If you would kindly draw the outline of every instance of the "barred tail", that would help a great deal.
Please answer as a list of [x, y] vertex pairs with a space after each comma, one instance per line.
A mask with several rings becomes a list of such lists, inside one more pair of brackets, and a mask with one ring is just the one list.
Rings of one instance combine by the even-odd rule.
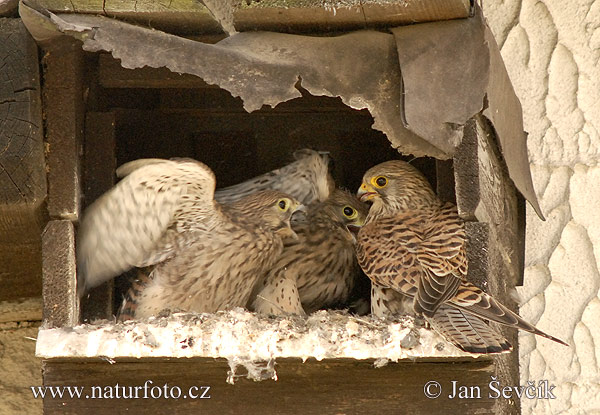
[[427, 321], [431, 324], [432, 328], [440, 334], [447, 340], [462, 350], [472, 353], [483, 354], [501, 353], [510, 351], [512, 347], [509, 342], [481, 319], [462, 310], [446, 305], [442, 305], [438, 309], [433, 317], [426, 317]]

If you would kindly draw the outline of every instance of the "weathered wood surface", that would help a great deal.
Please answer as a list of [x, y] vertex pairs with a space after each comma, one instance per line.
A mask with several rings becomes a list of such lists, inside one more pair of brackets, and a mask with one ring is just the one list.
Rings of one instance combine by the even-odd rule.
[[[113, 186], [115, 179], [116, 162], [115, 149], [116, 145], [115, 136], [115, 117], [113, 113], [89, 112], [86, 115], [83, 166], [84, 208], [86, 208], [105, 192]], [[112, 318], [113, 306], [113, 281], [111, 280], [91, 290], [85, 298], [81, 307], [82, 313], [81, 317], [82, 321], [92, 321], [96, 319], [107, 319]]]
[[305, 30], [360, 29], [381, 26], [395, 26], [423, 22], [461, 18], [469, 16], [471, 3], [467, 0], [402, 0], [398, 1], [356, 0], [334, 1], [310, 0], [273, 0], [271, 1], [262, 1], [240, 2], [242, 6], [233, 11], [234, 26], [239, 31], [253, 30], [292, 31]]
[[453, 162], [452, 160], [435, 160], [436, 174], [436, 193], [441, 200], [456, 204], [455, 182]]
[[40, 234], [44, 220], [43, 204], [47, 193], [44, 155], [37, 47], [19, 19], [0, 19], [0, 262], [2, 266], [0, 270], [0, 301], [22, 297], [40, 296], [41, 290], [41, 245]]
[[[173, 360], [119, 361], [112, 364], [104, 361], [62, 361], [45, 360], [44, 365], [44, 386], [85, 386], [83, 395], [92, 396], [92, 386], [142, 386], [150, 380], [149, 387], [168, 385], [168, 389], [177, 386], [183, 391], [181, 399], [44, 399], [44, 414], [79, 414], [91, 411], [98, 414], [131, 413], [162, 413], [181, 414], [196, 413], [219, 414], [400, 414], [469, 414], [492, 413], [495, 401], [488, 396], [488, 386], [495, 369], [492, 363], [484, 361], [453, 363], [393, 363], [381, 368], [374, 368], [372, 362], [365, 361], [335, 360], [317, 362], [311, 359], [305, 363], [291, 359], [278, 360], [276, 366], [278, 379], [259, 382], [238, 378], [233, 386], [225, 382], [229, 367], [226, 361], [209, 359], [177, 359]], [[481, 399], [449, 399], [452, 389], [451, 381], [456, 381], [461, 385], [481, 387]], [[182, 398], [192, 386], [210, 386], [210, 399]], [[439, 382], [442, 387], [442, 395], [436, 399], [427, 399], [424, 394], [424, 385], [431, 380]]]
[[[256, 383], [240, 379], [238, 386], [224, 384], [226, 362], [207, 360], [118, 362], [114, 365], [95, 361], [47, 361], [45, 367], [46, 385], [122, 385], [143, 385], [149, 378], [156, 384], [168, 383], [182, 387], [207, 384], [215, 389], [211, 400], [192, 401], [183, 399], [166, 401], [113, 399], [45, 400], [46, 413], [81, 413], [89, 408], [100, 412], [151, 411], [182, 413], [198, 410], [210, 413], [265, 413], [265, 404], [271, 413], [371, 413], [375, 409], [383, 413], [433, 413], [431, 407], [447, 413], [518, 413], [519, 404], [513, 401], [425, 399], [422, 387], [427, 380], [437, 380], [448, 388], [452, 379], [485, 389], [493, 373], [506, 385], [518, 385], [517, 350], [513, 354], [494, 359], [496, 366], [477, 367], [470, 363], [427, 363], [391, 365], [382, 369], [373, 369], [368, 362], [324, 362], [307, 365], [282, 360], [278, 369], [280, 381]], [[148, 110], [118, 110], [115, 116], [122, 162], [126, 157], [189, 155], [212, 162], [226, 161], [215, 157], [229, 158], [215, 147], [210, 155], [204, 150], [212, 145], [209, 141], [225, 137], [232, 142], [242, 140], [252, 148], [246, 150], [259, 157], [261, 169], [276, 167], [281, 161], [283, 136], [286, 146], [326, 144], [342, 163], [342, 175], [349, 183], [358, 180], [364, 170], [379, 161], [374, 158], [390, 154], [383, 152], [376, 155], [364, 148], [368, 139], [372, 147], [391, 149], [384, 136], [375, 146], [376, 136], [365, 135], [371, 124], [368, 116], [356, 111], [350, 116], [343, 110], [305, 111], [295, 103], [284, 103], [276, 109], [247, 114], [223, 97], [201, 109], [189, 104], [202, 101], [198, 98], [182, 97], [182, 91], [162, 89]], [[485, 125], [479, 120], [468, 125], [461, 155], [454, 160], [457, 202], [464, 219], [479, 219], [485, 223], [468, 223], [470, 244], [482, 248], [477, 252], [480, 269], [471, 255], [472, 272], [484, 275], [479, 284], [511, 306], [506, 293], [514, 283], [516, 258], [510, 253], [506, 262], [506, 248], [515, 241], [515, 205], [514, 190]], [[60, 237], [67, 240], [67, 252], [74, 253], [70, 240], [73, 230], [62, 220]], [[75, 272], [63, 269], [62, 283], [72, 284]], [[67, 314], [50, 320], [62, 325], [74, 316]], [[74, 286], [62, 287], [69, 301], [73, 300]], [[235, 173], [251, 175], [257, 165], [244, 166], [244, 171]], [[47, 302], [46, 308], [58, 305], [66, 311], [71, 305]], [[439, 165], [438, 172], [452, 173], [448, 165]], [[516, 345], [516, 333], [508, 333], [511, 344]], [[107, 96], [102, 104], [111, 107], [111, 98]], [[362, 154], [374, 159], [356, 158], [354, 154]], [[272, 402], [264, 400], [266, 396], [278, 396]], [[125, 87], [142, 87], [138, 84], [121, 84]], [[74, 256], [66, 262], [74, 268]], [[335, 130], [343, 118], [343, 128]]]
[[[492, 129], [483, 117], [477, 116], [466, 124], [462, 143], [458, 150], [454, 159], [457, 204], [459, 213], [467, 222], [469, 257], [470, 264], [468, 278], [510, 308], [516, 311], [516, 303], [509, 294], [519, 280], [519, 276], [522, 271], [523, 253], [518, 247], [522, 245], [518, 207], [516, 190], [508, 175], [506, 166], [500, 155]], [[519, 384], [517, 330], [495, 325], [514, 347], [512, 353], [495, 357], [501, 382], [508, 384]], [[499, 413], [519, 413], [519, 403], [509, 405], [504, 401], [497, 401]]]
[[0, 328], [4, 324], [9, 323], [32, 322], [39, 322], [42, 318], [42, 310], [43, 306], [41, 297], [33, 297], [31, 298], [23, 299], [16, 301], [4, 301], [0, 302]]
[[201, 1], [188, 0], [157, 1], [153, 0], [40, 0], [36, 4], [54, 13], [79, 13], [104, 15], [151, 27], [168, 32], [179, 34], [218, 33], [222, 32], [221, 26], [213, 17]]
[[77, 297], [76, 282], [75, 237], [74, 226], [70, 220], [51, 220], [47, 225], [42, 235], [43, 278], [43, 319], [46, 328], [56, 327], [75, 326], [79, 321], [79, 302]]
[[73, 221], [78, 220], [81, 208], [80, 160], [82, 149], [84, 122], [84, 77], [85, 63], [80, 43], [64, 38], [47, 50], [43, 58], [45, 80], [43, 90], [44, 112], [46, 123], [46, 129], [47, 153], [46, 158], [48, 173], [48, 211], [51, 219], [68, 219]]
[[39, 0], [36, 4], [55, 13], [89, 13], [110, 16], [149, 26], [158, 29], [178, 34], [221, 33], [224, 26], [229, 31], [266, 30], [292, 32], [305, 32], [319, 30], [348, 30], [382, 26], [395, 26], [414, 23], [467, 17], [470, 12], [470, 0], [427, 0], [367, 1], [355, 0], [333, 1], [311, 0], [274, 0], [226, 2], [218, 1], [205, 1], [211, 11], [199, 1], [185, 0], [161, 1], [141, 0]]

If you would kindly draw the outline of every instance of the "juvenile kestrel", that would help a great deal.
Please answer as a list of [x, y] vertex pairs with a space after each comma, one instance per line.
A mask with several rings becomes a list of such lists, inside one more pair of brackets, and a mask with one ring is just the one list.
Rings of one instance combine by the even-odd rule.
[[304, 149], [294, 152], [295, 161], [280, 168], [235, 185], [216, 190], [215, 199], [221, 203], [231, 203], [243, 197], [261, 190], [279, 190], [292, 196], [307, 206], [312, 203], [326, 200], [335, 187], [333, 180], [329, 172], [329, 157], [327, 153]]
[[293, 228], [298, 236], [298, 243], [285, 247], [284, 251], [279, 259], [268, 272], [265, 279], [258, 282], [251, 297], [250, 309], [265, 314], [279, 315], [288, 313], [301, 315], [332, 306], [345, 303], [360, 272], [354, 253], [354, 237], [348, 227], [363, 225], [368, 211], [367, 207], [352, 195], [337, 188], [326, 201], [309, 206], [306, 214], [298, 221], [293, 221]]
[[394, 160], [374, 166], [365, 173], [358, 195], [361, 201], [373, 202], [365, 224], [358, 233], [356, 251], [359, 264], [375, 286], [374, 292], [380, 297], [371, 299], [375, 306], [384, 307], [396, 295], [408, 296], [413, 311], [422, 316], [449, 341], [463, 350], [474, 353], [496, 353], [510, 350], [511, 346], [503, 337], [483, 321], [488, 320], [528, 331], [566, 345], [564, 342], [539, 330], [477, 287], [466, 281], [467, 268], [466, 237], [463, 224], [454, 205], [439, 200], [426, 179], [417, 169], [404, 161]]
[[133, 267], [153, 267], [143, 288], [136, 299], [135, 318], [153, 315], [165, 308], [199, 312], [209, 312], [246, 305], [255, 282], [277, 259], [283, 249], [284, 241], [298, 238], [290, 226], [291, 215], [301, 204], [295, 199], [279, 191], [264, 191], [249, 195], [230, 205], [222, 205], [214, 200], [215, 178], [211, 170], [202, 163], [189, 159], [167, 160], [152, 159], [135, 161], [120, 167], [118, 174], [125, 177], [89, 207], [81, 224], [77, 249], [80, 296], [89, 288], [94, 287]]

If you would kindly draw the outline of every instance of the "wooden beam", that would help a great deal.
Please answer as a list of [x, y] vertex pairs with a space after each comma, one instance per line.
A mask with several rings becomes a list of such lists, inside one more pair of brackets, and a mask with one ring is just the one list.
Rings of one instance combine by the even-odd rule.
[[[86, 115], [84, 149], [83, 177], [84, 189], [84, 204], [86, 208], [105, 192], [111, 188], [114, 183], [116, 166], [115, 145], [115, 113], [88, 112]], [[101, 285], [92, 289], [82, 302], [81, 309], [81, 318], [82, 322], [98, 319], [110, 319], [113, 314], [113, 280], [109, 280]]]
[[[519, 279], [523, 254], [519, 248], [523, 242], [519, 227], [517, 195], [516, 189], [508, 174], [507, 168], [496, 144], [496, 139], [492, 128], [484, 117], [477, 115], [465, 125], [463, 140], [454, 157], [454, 167], [456, 179], [456, 194], [459, 213], [467, 222], [466, 228], [469, 235], [468, 247], [470, 264], [468, 278], [508, 307], [516, 311], [516, 303], [509, 294]], [[500, 373], [499, 380], [504, 384], [518, 384], [519, 378], [518, 367], [518, 347], [517, 330], [492, 324], [504, 335], [513, 346], [512, 353], [495, 357]], [[498, 399], [496, 413], [518, 413], [519, 407]]]
[[40, 0], [35, 4], [54, 13], [78, 13], [103, 15], [119, 19], [173, 33], [180, 34], [222, 33], [221, 26], [213, 17], [201, 1], [191, 0], [60, 0]]
[[44, 110], [46, 122], [46, 128], [48, 181], [49, 185], [48, 194], [48, 211], [51, 219], [66, 219], [74, 221], [78, 220], [81, 207], [80, 168], [80, 160], [82, 149], [85, 104], [84, 103], [84, 79], [85, 63], [80, 43], [71, 39], [64, 37], [50, 48], [43, 58], [45, 81], [43, 90]]
[[44, 161], [44, 153], [37, 46], [19, 19], [0, 19], [0, 262], [2, 266], [0, 270], [0, 301], [25, 297], [39, 296], [41, 292], [41, 244], [40, 233], [45, 220], [44, 203], [47, 191]]
[[260, 0], [262, 1], [242, 2], [233, 13], [234, 25], [237, 31], [264, 30], [289, 32], [345, 30], [353, 30], [386, 26], [393, 27], [412, 23], [465, 18], [469, 16], [470, 8], [470, 0], [415, 0], [407, 1], [347, 0], [342, 2], [315, 0], [306, 1], [302, 0]]
[[73, 327], [79, 323], [79, 302], [77, 297], [76, 282], [75, 235], [73, 224], [67, 220], [52, 220], [47, 225], [42, 235], [43, 279], [43, 318], [45, 327]]
[[[293, 359], [278, 359], [276, 366], [278, 381], [266, 380], [259, 382], [238, 378], [233, 386], [225, 382], [230, 365], [222, 359], [174, 359], [169, 361], [152, 359], [141, 361], [59, 361], [47, 360], [43, 362], [44, 386], [84, 386], [83, 394], [89, 399], [54, 399], [47, 397], [44, 401], [44, 414], [79, 414], [91, 411], [98, 414], [131, 413], [162, 413], [179, 414], [196, 413], [219, 414], [308, 414], [312, 413], [341, 414], [399, 413], [458, 414], [492, 413], [495, 399], [490, 399], [488, 386], [495, 369], [489, 361], [450, 363], [392, 363], [376, 369], [371, 361], [341, 360], [316, 361], [310, 358], [306, 363]], [[93, 386], [97, 386], [108, 395], [116, 383], [125, 388], [140, 386], [140, 399], [91, 399]], [[452, 382], [481, 388], [481, 399], [448, 399], [452, 392]], [[167, 383], [167, 389], [177, 392], [177, 387], [182, 393], [180, 399], [143, 399], [143, 388], [145, 384], [155, 388], [155, 393]], [[441, 383], [442, 391], [440, 398], [430, 399], [424, 395], [424, 385], [431, 380]], [[208, 399], [183, 398], [191, 387], [210, 387], [207, 392]]]
[[14, 322], [37, 321], [41, 321], [42, 317], [42, 297], [34, 297], [18, 301], [4, 301], [0, 302], [0, 324]]
[[233, 26], [237, 31], [264, 30], [291, 32], [350, 30], [386, 26], [396, 26], [415, 23], [468, 17], [470, 12], [470, 0], [398, 0], [394, 1], [364, 0], [327, 1], [319, 0], [260, 0], [230, 2], [231, 6], [223, 6], [221, 1], [215, 2], [216, 7], [211, 7], [212, 13], [200, 1], [186, 0], [157, 1], [147, 0], [40, 0], [36, 3], [54, 13], [84, 13], [104, 15], [129, 21], [172, 33], [193, 35], [194, 34], [223, 33], [221, 25], [216, 19], [223, 21], [226, 27]]

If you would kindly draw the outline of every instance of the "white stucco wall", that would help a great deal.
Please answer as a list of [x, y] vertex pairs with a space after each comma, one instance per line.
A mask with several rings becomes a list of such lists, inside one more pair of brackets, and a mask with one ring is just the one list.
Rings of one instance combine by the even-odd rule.
[[521, 314], [544, 330], [567, 341], [573, 346], [569, 349], [528, 334], [521, 334], [520, 342], [521, 383], [545, 379], [558, 386], [554, 390], [555, 400], [522, 400], [523, 413], [552, 413], [587, 414], [600, 412], [600, 301], [598, 294], [600, 281], [600, 151], [600, 0], [507, 0], [501, 1], [483, 0], [484, 12], [500, 46], [510, 76], [523, 105], [525, 128], [529, 133], [529, 153], [536, 191], [548, 221], [539, 221], [531, 208], [527, 210], [526, 266], [524, 286], [518, 289], [522, 302]]

